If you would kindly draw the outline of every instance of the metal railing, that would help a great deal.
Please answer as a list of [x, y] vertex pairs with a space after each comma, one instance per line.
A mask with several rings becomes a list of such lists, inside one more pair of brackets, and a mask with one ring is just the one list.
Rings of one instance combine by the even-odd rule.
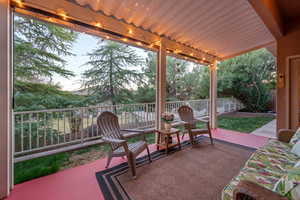
[[[15, 152], [15, 156], [21, 156], [25, 154], [31, 154], [73, 144], [84, 143], [101, 137], [101, 132], [96, 125], [96, 121], [98, 114], [104, 111], [110, 111], [117, 114], [121, 128], [131, 129], [138, 128], [144, 128], [153, 127], [155, 124], [155, 103], [146, 103], [144, 104], [130, 104], [99, 106], [94, 106], [75, 108], [57, 109], [34, 111], [14, 112], [14, 130]], [[178, 108], [182, 105], [188, 105], [192, 107], [196, 116], [199, 117], [208, 115], [209, 111], [209, 99], [204, 99], [202, 100], [196, 100], [169, 102], [166, 103], [166, 111], [175, 114], [175, 119], [179, 119], [177, 112]], [[222, 99], [218, 99], [218, 112], [220, 113], [231, 112], [242, 108], [242, 104], [234, 98], [226, 98]]]

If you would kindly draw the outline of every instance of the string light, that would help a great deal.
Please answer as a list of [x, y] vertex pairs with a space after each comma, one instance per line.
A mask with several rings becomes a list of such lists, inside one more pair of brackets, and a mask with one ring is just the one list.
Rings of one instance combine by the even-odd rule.
[[51, 22], [55, 21], [54, 20], [52, 17], [48, 17], [47, 20]]
[[150, 44], [149, 47], [152, 48], [153, 48], [153, 44]]
[[127, 42], [129, 40], [126, 38], [121, 39], [125, 42]]
[[195, 54], [191, 53], [190, 52], [190, 56], [193, 56]]
[[128, 32], [129, 34], [133, 34], [133, 33], [132, 29], [129, 29]]
[[67, 14], [64, 10], [60, 9], [57, 10], [58, 15], [62, 17], [63, 20], [66, 20], [68, 16], [67, 15]]
[[183, 51], [177, 49], [173, 52], [177, 54], [182, 52]]
[[95, 25], [97, 27], [101, 28], [102, 26], [103, 25], [99, 22], [95, 22], [94, 26]]
[[143, 44], [140, 42], [136, 42], [136, 44], [141, 46]]
[[107, 38], [105, 39], [110, 39], [110, 37], [108, 36], [104, 36]]
[[21, 0], [14, 0], [14, 1], [19, 7], [23, 8], [24, 6], [23, 1]]

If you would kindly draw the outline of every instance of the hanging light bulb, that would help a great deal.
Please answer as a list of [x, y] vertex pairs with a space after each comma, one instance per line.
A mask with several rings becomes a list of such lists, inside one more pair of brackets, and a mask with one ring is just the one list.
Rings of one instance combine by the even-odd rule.
[[99, 28], [103, 27], [101, 26], [103, 25], [99, 22], [95, 22], [94, 25]]
[[61, 16], [63, 20], [66, 20], [67, 18], [68, 17], [66, 12], [62, 9], [58, 9], [57, 12], [58, 15]]
[[46, 19], [50, 22], [53, 22], [55, 20], [51, 17], [49, 17]]
[[131, 29], [129, 29], [128, 32], [129, 34], [133, 34], [133, 30]]
[[18, 6], [19, 7], [23, 8], [24, 6], [23, 1], [21, 0], [14, 0], [14, 1]]

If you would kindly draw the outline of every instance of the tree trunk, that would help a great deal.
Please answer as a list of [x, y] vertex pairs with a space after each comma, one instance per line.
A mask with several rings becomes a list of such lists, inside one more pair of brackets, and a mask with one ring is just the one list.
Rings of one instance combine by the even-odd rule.
[[112, 56], [112, 51], [110, 54], [110, 66], [109, 81], [110, 93], [111, 101], [113, 106], [113, 110], [114, 114], [117, 114], [116, 106], [115, 97], [114, 91], [113, 80], [113, 68], [112, 61], [113, 57]]

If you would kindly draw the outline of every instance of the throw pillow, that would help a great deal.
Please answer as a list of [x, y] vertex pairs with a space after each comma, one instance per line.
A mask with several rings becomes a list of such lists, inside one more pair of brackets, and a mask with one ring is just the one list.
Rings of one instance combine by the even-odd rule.
[[[284, 176], [277, 181], [273, 189], [273, 191], [278, 193], [283, 196], [287, 197], [288, 199], [292, 199], [292, 191], [297, 185], [298, 187], [298, 183], [300, 183], [300, 168], [294, 168], [290, 170], [284, 175]], [[296, 192], [295, 190], [294, 193]]]
[[300, 128], [298, 128], [296, 132], [292, 137], [290, 140], [289, 144], [294, 145], [300, 140]]
[[294, 145], [293, 146], [291, 150], [291, 152], [299, 156], [300, 158], [300, 140]]
[[291, 190], [291, 198], [294, 200], [300, 200], [300, 185], [297, 185], [296, 187]]

